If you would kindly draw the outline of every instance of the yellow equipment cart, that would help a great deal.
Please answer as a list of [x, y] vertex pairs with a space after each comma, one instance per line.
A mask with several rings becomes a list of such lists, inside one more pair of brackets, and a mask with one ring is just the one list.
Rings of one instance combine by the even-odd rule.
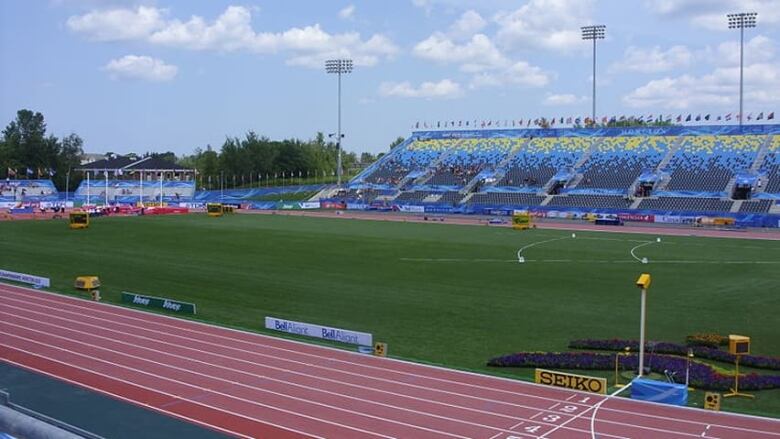
[[69, 217], [69, 227], [72, 229], [85, 229], [89, 227], [89, 213], [81, 210], [78, 210], [70, 212]]
[[221, 217], [223, 214], [223, 205], [220, 203], [208, 203], [206, 207], [208, 216], [215, 217]]
[[532, 219], [531, 215], [527, 212], [515, 212], [512, 217], [512, 228], [515, 230], [526, 230], [532, 227]]

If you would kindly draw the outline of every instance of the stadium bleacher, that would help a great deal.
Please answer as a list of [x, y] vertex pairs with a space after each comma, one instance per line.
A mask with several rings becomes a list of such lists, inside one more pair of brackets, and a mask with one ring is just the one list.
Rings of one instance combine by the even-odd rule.
[[[710, 127], [667, 127], [655, 129], [627, 129], [489, 130], [466, 132], [419, 132], [377, 163], [364, 175], [350, 182], [350, 189], [360, 189], [362, 184], [385, 184], [400, 192], [391, 202], [397, 204], [437, 204], [443, 206], [504, 206], [558, 208], [718, 213], [771, 213], [780, 194], [780, 126], [766, 125], [745, 130], [732, 126]], [[736, 205], [727, 191], [737, 180], [755, 182], [748, 190], [747, 199]], [[637, 189], [641, 178], [642, 190]]]
[[595, 142], [592, 138], [576, 137], [538, 137], [530, 140], [510, 161], [506, 174], [496, 186], [521, 187], [542, 187], [553, 177], [558, 170], [572, 167], [586, 150]]
[[674, 139], [657, 136], [645, 137], [621, 137], [606, 138], [596, 146], [591, 156], [584, 166], [583, 179], [577, 187], [584, 188], [626, 189], [637, 179], [644, 170], [655, 169], [668, 151], [669, 146]]
[[689, 136], [684, 139], [667, 167], [672, 170], [671, 179], [667, 186], [667, 190], [676, 190], [710, 192], [719, 192], [725, 189], [730, 179], [739, 171], [749, 169], [755, 159], [761, 144], [766, 140], [766, 136], [744, 135], [723, 136], [705, 135], [703, 136]]

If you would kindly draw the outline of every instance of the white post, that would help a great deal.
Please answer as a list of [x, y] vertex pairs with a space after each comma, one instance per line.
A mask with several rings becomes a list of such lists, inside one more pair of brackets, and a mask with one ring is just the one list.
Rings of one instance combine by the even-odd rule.
[[641, 294], [641, 305], [640, 328], [639, 357], [639, 371], [638, 376], [642, 377], [644, 370], [644, 360], [645, 338], [645, 330], [646, 308], [646, 301], [647, 289], [643, 288]]
[[163, 182], [164, 174], [161, 170], [160, 175], [160, 202], [159, 206], [162, 207], [163, 199]]
[[108, 180], [108, 174], [107, 169], [104, 169], [105, 185], [105, 207], [108, 207], [109, 204], [108, 199], [108, 187], [109, 189]]
[[144, 172], [142, 169], [140, 172], [140, 176], [139, 180], [140, 184], [139, 201], [140, 206], [143, 206], [143, 184]]
[[90, 180], [89, 171], [86, 172], [87, 176], [87, 200], [86, 204], [89, 205], [90, 203]]

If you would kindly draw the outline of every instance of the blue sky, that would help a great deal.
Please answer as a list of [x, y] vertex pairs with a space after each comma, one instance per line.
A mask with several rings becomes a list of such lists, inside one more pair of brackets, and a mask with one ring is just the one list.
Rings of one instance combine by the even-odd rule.
[[738, 32], [726, 29], [726, 12], [759, 12], [757, 28], [746, 31], [745, 114], [774, 111], [780, 102], [780, 62], [777, 56], [780, 4], [779, 0], [538, 0], [248, 1], [0, 0], [0, 123], [7, 124], [21, 107], [44, 112], [50, 132], [61, 137], [75, 131], [84, 139], [87, 152], [173, 151], [181, 155], [208, 144], [218, 148], [227, 136], [241, 136], [249, 130], [274, 138], [312, 138], [317, 131], [336, 131], [336, 77], [324, 73], [323, 60], [335, 57], [353, 57], [356, 70], [343, 79], [343, 114], [344, 148], [353, 151], [383, 152], [395, 137], [408, 135], [416, 121], [506, 119], [590, 115], [591, 46], [580, 39], [580, 25], [606, 24], [608, 37], [598, 44], [598, 116], [738, 112]]

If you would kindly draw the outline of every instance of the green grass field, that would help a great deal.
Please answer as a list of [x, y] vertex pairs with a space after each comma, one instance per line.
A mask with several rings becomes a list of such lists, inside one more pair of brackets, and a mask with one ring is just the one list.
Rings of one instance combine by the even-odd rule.
[[[648, 301], [648, 339], [683, 342], [686, 335], [698, 332], [737, 333], [751, 336], [753, 354], [780, 356], [780, 243], [769, 241], [681, 237], [668, 237], [635, 250], [637, 256], [649, 258], [650, 264], [639, 264], [629, 252], [643, 241], [655, 241], [656, 235], [588, 233], [546, 230], [518, 232], [504, 228], [323, 219], [269, 215], [232, 215], [220, 218], [190, 215], [186, 216], [95, 219], [88, 231], [71, 231], [63, 221], [20, 221], [0, 223], [0, 268], [49, 276], [54, 290], [71, 293], [75, 275], [99, 274], [105, 299], [117, 303], [123, 290], [196, 302], [199, 319], [261, 332], [265, 315], [370, 332], [389, 345], [391, 355], [460, 368], [527, 378], [532, 370], [490, 369], [483, 365], [491, 357], [522, 350], [563, 351], [574, 338], [638, 338], [639, 292], [633, 283], [644, 270], [654, 275]], [[725, 409], [780, 416], [780, 390], [758, 392], [757, 400], [726, 400]], [[521, 246], [558, 238], [524, 250], [527, 263], [517, 264], [516, 253]], [[690, 398], [701, 401], [701, 391]]]

